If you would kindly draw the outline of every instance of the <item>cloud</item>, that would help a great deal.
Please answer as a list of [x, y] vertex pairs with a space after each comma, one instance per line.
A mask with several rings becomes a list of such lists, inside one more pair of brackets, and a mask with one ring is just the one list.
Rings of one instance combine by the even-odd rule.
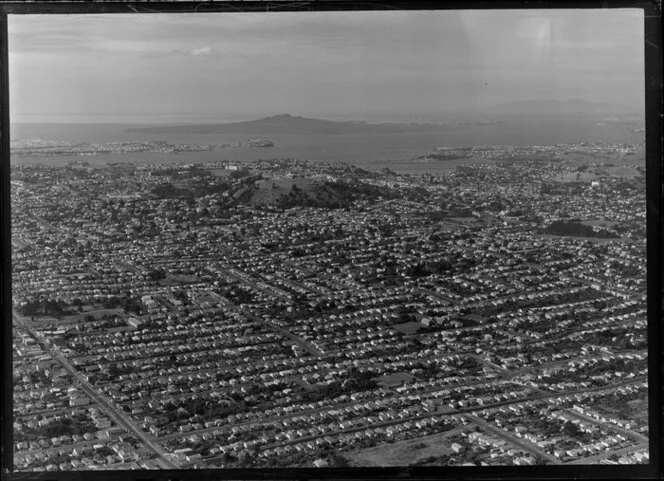
[[[424, 99], [457, 105], [467, 101], [477, 104], [494, 102], [497, 96], [509, 100], [532, 94], [576, 98], [593, 89], [606, 98], [642, 91], [643, 53], [642, 16], [599, 10], [565, 12], [553, 11], [431, 11], [251, 13], [180, 15], [83, 15], [11, 16], [9, 34], [12, 94], [23, 111], [79, 109], [118, 110], [118, 96], [101, 97], [99, 91], [117, 92], [126, 98], [126, 111], [161, 109], [210, 111], [210, 98], [216, 99], [218, 108], [258, 111], [268, 104], [312, 105], [311, 110], [354, 108], [354, 104], [403, 108], [412, 100], [414, 108], [428, 108]], [[138, 93], [134, 85], [139, 82], [148, 87]], [[339, 98], [353, 99], [341, 106]], [[175, 97], [172, 91], [187, 92]]]
[[189, 54], [195, 56], [208, 56], [216, 54], [216, 51], [215, 51], [208, 46], [200, 48], [189, 50]]
[[198, 57], [208, 57], [217, 56], [221, 55], [221, 52], [209, 46], [202, 47], [185, 49], [174, 49], [169, 52], [170, 54], [187, 56]]
[[226, 66], [235, 65], [243, 65], [247, 62], [266, 60], [272, 57], [271, 52], [259, 51], [255, 51], [248, 49], [241, 49], [227, 48], [221, 49], [207, 45], [200, 47], [179, 48], [149, 52], [144, 52], [142, 56], [151, 58], [162, 57], [169, 57], [173, 56], [194, 59], [203, 59], [210, 58], [221, 59], [225, 62], [232, 62]]

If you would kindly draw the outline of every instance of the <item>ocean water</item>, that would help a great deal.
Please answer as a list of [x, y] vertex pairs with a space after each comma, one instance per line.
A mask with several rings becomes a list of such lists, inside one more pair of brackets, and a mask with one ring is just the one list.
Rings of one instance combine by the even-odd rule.
[[[148, 125], [95, 124], [12, 124], [11, 140], [34, 139], [97, 143], [120, 141], [165, 141], [172, 144], [181, 143], [214, 144], [233, 143], [253, 138], [269, 139], [276, 145], [271, 148], [231, 149], [210, 152], [117, 154], [105, 154], [85, 157], [90, 163], [105, 163], [109, 161], [131, 161], [140, 163], [201, 162], [214, 160], [245, 161], [274, 158], [292, 158], [323, 161], [341, 161], [372, 169], [388, 167], [401, 172], [435, 172], [454, 168], [456, 161], [422, 161], [415, 158], [421, 154], [439, 147], [482, 145], [547, 145], [578, 142], [597, 142], [638, 144], [643, 142], [645, 134], [631, 132], [626, 125], [600, 125], [541, 120], [525, 123], [509, 123], [458, 128], [440, 132], [412, 132], [396, 134], [343, 134], [339, 135], [319, 134], [276, 134], [268, 132], [248, 135], [234, 134], [164, 133], [128, 132], [129, 128], [144, 127]], [[11, 161], [17, 163], [50, 162], [64, 164], [75, 157], [44, 157], [14, 156]]]

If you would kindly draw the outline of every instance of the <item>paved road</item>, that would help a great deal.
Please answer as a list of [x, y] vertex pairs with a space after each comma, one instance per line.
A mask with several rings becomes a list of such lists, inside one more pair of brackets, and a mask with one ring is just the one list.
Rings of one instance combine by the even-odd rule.
[[249, 275], [232, 266], [223, 263], [220, 267], [225, 270], [224, 274], [246, 284], [255, 289], [268, 295], [276, 297], [283, 301], [289, 302], [291, 299], [280, 292], [278, 292], [266, 284], [267, 287], [259, 285], [251, 279]]
[[73, 410], [78, 409], [86, 409], [94, 404], [90, 402], [90, 403], [74, 406], [64, 406], [52, 409], [31, 410], [28, 412], [20, 413], [15, 411], [14, 416], [14, 420], [19, 419], [19, 418], [25, 420], [28, 418], [36, 417], [40, 415], [47, 415], [51, 416], [56, 415], [63, 415], [69, 413]]
[[521, 439], [476, 416], [465, 414], [464, 417], [487, 431], [491, 432], [525, 451], [537, 456], [539, 456], [546, 460], [551, 464], [561, 464], [560, 460], [540, 449], [530, 442]]
[[598, 464], [601, 460], [606, 459], [613, 455], [621, 456], [625, 454], [644, 450], [647, 451], [649, 450], [649, 443], [641, 443], [636, 445], [614, 450], [609, 451], [588, 457], [585, 457], [577, 459], [564, 463], [565, 465], [590, 464]]
[[[103, 407], [110, 417], [120, 425], [132, 432], [160, 457], [160, 464], [169, 467], [180, 467], [168, 459], [167, 455], [160, 446], [147, 436], [128, 419], [123, 412], [119, 410], [104, 395], [100, 393], [76, 371], [65, 356], [61, 354], [55, 346], [47, 345], [45, 340], [30, 326], [28, 322], [15, 315], [17, 321], [22, 322], [30, 335], [42, 343], [47, 351], [75, 378], [86, 392]], [[456, 411], [456, 413], [470, 412], [510, 404], [554, 397], [577, 392], [585, 392], [608, 389], [612, 386], [604, 386], [592, 389], [586, 389], [563, 393], [549, 392], [527, 398], [512, 400], [488, 406], [475, 407]], [[324, 353], [302, 339], [274, 323], [257, 317], [243, 309], [244, 314], [267, 325], [274, 330], [301, 346], [313, 355], [318, 356], [324, 355]], [[250, 285], [254, 288], [278, 297], [284, 298], [281, 294], [272, 289], [267, 285], [258, 285], [245, 273], [241, 272], [240, 275], [228, 273], [237, 279]], [[451, 413], [447, 412], [429, 413], [379, 424], [378, 426], [395, 424], [410, 421], [433, 415]], [[486, 423], [486, 428], [504, 437], [509, 434], [490, 425], [481, 419], [468, 415], [476, 423]], [[527, 451], [532, 452], [534, 448], [528, 442], [515, 438], [510, 440], [513, 444], [527, 446]], [[557, 459], [537, 450], [537, 454], [552, 462], [560, 463]], [[297, 439], [284, 444], [292, 444], [314, 439], [321, 436], [313, 436], [305, 438]], [[362, 430], [368, 427], [364, 426], [332, 434], [348, 433]], [[625, 384], [637, 381], [636, 378], [619, 384]], [[305, 413], [293, 413], [293, 416], [300, 415]], [[437, 298], [437, 294], [428, 293]], [[597, 421], [590, 419], [593, 423], [597, 423]], [[582, 461], [586, 462], [588, 458]]]
[[277, 332], [283, 336], [288, 338], [314, 356], [325, 356], [325, 352], [317, 348], [296, 335], [290, 332], [286, 329], [270, 321], [268, 321], [251, 313], [248, 309], [240, 308], [240, 311], [246, 316], [254, 320], [262, 323], [274, 331]]
[[[300, 416], [308, 416], [317, 414], [323, 411], [332, 410], [337, 410], [359, 404], [364, 404], [368, 400], [360, 399], [362, 400], [352, 401], [310, 409], [303, 411], [296, 411], [276, 417], [270, 417], [269, 420], [262, 421], [254, 419], [238, 423], [221, 425], [197, 430], [193, 430], [186, 433], [172, 433], [159, 438], [161, 440], [165, 440], [177, 438], [187, 435], [200, 434], [217, 430], [227, 430], [234, 426], [240, 426], [263, 422], [273, 422]], [[440, 386], [416, 392], [419, 394], [424, 394], [442, 389]], [[426, 415], [445, 414], [455, 412], [452, 408], [436, 412]], [[465, 384], [463, 386], [469, 386], [484, 383], [484, 381], [479, 381]], [[401, 421], [401, 420], [393, 421], [386, 421], [393, 424]], [[456, 386], [445, 386], [452, 389]], [[412, 418], [416, 420], [420, 418]], [[346, 431], [339, 431], [341, 433]]]
[[98, 391], [93, 385], [89, 383], [81, 373], [76, 370], [65, 356], [61, 353], [57, 347], [51, 344], [48, 340], [44, 338], [32, 327], [28, 321], [18, 314], [14, 313], [14, 318], [18, 324], [22, 327], [70, 374], [78, 385], [88, 394], [92, 400], [96, 402], [109, 418], [111, 418], [117, 424], [125, 428], [145, 444], [153, 453], [157, 455], [162, 464], [171, 469], [178, 469], [180, 466], [167, 458], [167, 453], [156, 443], [151, 439], [139, 428], [103, 394]]
[[[536, 394], [527, 398], [511, 399], [484, 406], [474, 406], [453, 412], [469, 412], [499, 407], [531, 400], [544, 399], [582, 392], [586, 392], [599, 391], [614, 388], [623, 385], [641, 381], [647, 379], [644, 377], [640, 377], [605, 386], [566, 392], [555, 392], [538, 390]], [[315, 414], [321, 411], [329, 409], [336, 409], [356, 404], [366, 402], [363, 400], [358, 401], [353, 401], [337, 405], [318, 408], [313, 410], [301, 411], [291, 413], [271, 419], [272, 420], [279, 420], [286, 419], [301, 415]], [[456, 385], [447, 385], [443, 386], [437, 386], [417, 391], [412, 394], [422, 395], [442, 389], [454, 389]], [[190, 431], [186, 435], [201, 434], [207, 432], [211, 432], [218, 429], [222, 430], [231, 426], [225, 425]], [[162, 440], [175, 438], [183, 436], [183, 433], [174, 433], [158, 438]], [[468, 383], [464, 383], [464, 386], [469, 386], [486, 383], [485, 379]], [[235, 424], [238, 425], [245, 425], [254, 423], [259, 421], [253, 420]], [[175, 399], [191, 395], [188, 393], [174, 395]], [[244, 385], [251, 385], [251, 382], [239, 384], [233, 387], [238, 387]], [[513, 375], [521, 372], [510, 371], [505, 373]], [[285, 379], [293, 379], [297, 376], [290, 376]], [[324, 373], [327, 369], [315, 371]], [[448, 414], [440, 412], [434, 414]]]
[[460, 302], [439, 293], [422, 288], [415, 288], [415, 292], [422, 295], [429, 296], [440, 301], [447, 303], [455, 304]]
[[[515, 437], [477, 417], [469, 414], [473, 412], [541, 399], [552, 398], [570, 394], [616, 388], [620, 386], [644, 379], [635, 379], [600, 388], [595, 388], [557, 393], [549, 393], [512, 400], [505, 401], [485, 406], [478, 406], [455, 410], [448, 407], [434, 411], [369, 425], [353, 427], [348, 429], [329, 432], [323, 434], [311, 435], [283, 442], [266, 445], [262, 449], [269, 449], [311, 441], [321, 437], [347, 434], [365, 430], [369, 428], [387, 427], [407, 422], [412, 422], [433, 416], [468, 415], [471, 421], [504, 438], [528, 452], [539, 455], [553, 464], [561, 464], [560, 460], [548, 454], [526, 441]], [[203, 458], [203, 462], [222, 460], [221, 455], [209, 458]], [[286, 417], [309, 414], [309, 412], [298, 412]], [[330, 408], [322, 408], [311, 412], [314, 412]], [[210, 428], [207, 430], [220, 429], [218, 428]], [[250, 424], [250, 422], [240, 424]]]
[[593, 284], [599, 284], [602, 290], [610, 290], [618, 293], [628, 297], [632, 300], [640, 300], [644, 293], [636, 291], [631, 290], [627, 290], [620, 288], [608, 286], [601, 280], [589, 280], [577, 277], [575, 277], [575, 281], [576, 280], [590, 286]]
[[613, 431], [630, 438], [640, 443], [649, 443], [649, 438], [638, 433], [620, 427], [614, 424], [601, 421], [581, 413], [573, 409], [567, 409], [566, 412], [571, 415], [577, 418], [600, 426], [610, 431]]

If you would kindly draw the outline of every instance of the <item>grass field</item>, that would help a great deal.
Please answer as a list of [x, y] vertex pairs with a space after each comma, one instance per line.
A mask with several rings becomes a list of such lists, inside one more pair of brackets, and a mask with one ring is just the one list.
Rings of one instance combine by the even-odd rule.
[[546, 240], [555, 239], [574, 239], [582, 241], [588, 241], [593, 243], [616, 242], [623, 242], [628, 240], [622, 237], [614, 238], [585, 237], [577, 236], [556, 235], [550, 234], [540, 234], [539, 237]]
[[414, 334], [422, 328], [422, 324], [418, 322], [405, 322], [407, 323], [396, 324], [391, 326], [396, 330], [404, 334], [409, 335]]
[[125, 317], [124, 310], [119, 308], [111, 309], [98, 309], [88, 305], [82, 306], [82, 310], [75, 314], [63, 316], [59, 319], [52, 316], [36, 316], [34, 320], [35, 324], [41, 327], [74, 324], [83, 322], [86, 316], [90, 315], [96, 319], [99, 319], [106, 315], [114, 317]]
[[314, 187], [314, 183], [310, 180], [306, 179], [283, 179], [274, 179], [264, 180], [257, 183], [258, 188], [254, 193], [248, 204], [256, 205], [271, 204], [281, 197], [288, 195], [291, 191], [294, 184], [299, 189], [306, 193], [311, 192]]
[[409, 440], [385, 444], [373, 447], [351, 451], [344, 454], [352, 466], [382, 467], [409, 466], [419, 464], [436, 466], [435, 459], [452, 454], [447, 438], [458, 433], [467, 428], [461, 427], [447, 432]]
[[162, 286], [171, 286], [178, 285], [195, 282], [198, 280], [198, 277], [194, 275], [174, 274], [168, 274], [165, 279], [159, 280], [158, 284]]
[[391, 386], [398, 385], [405, 382], [409, 382], [415, 377], [407, 372], [397, 372], [395, 373], [375, 378], [378, 384], [382, 386], [387, 387]]
[[620, 151], [605, 153], [580, 152], [576, 151], [566, 153], [561, 156], [562, 159], [575, 162], [579, 166], [586, 165], [605, 164], [611, 164], [615, 166], [631, 166], [636, 167], [641, 166], [645, 166], [645, 152], [642, 148], [632, 152], [620, 152]]
[[646, 397], [642, 399], [637, 399], [629, 402], [628, 406], [630, 410], [630, 415], [629, 419], [633, 419], [647, 423], [648, 417], [648, 401]]

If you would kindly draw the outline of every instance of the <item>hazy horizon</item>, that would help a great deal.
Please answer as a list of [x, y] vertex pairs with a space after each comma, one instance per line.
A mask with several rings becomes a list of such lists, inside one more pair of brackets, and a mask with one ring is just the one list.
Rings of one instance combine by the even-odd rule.
[[[470, 110], [424, 114], [403, 112], [399, 114], [368, 114], [362, 115], [347, 113], [308, 112], [303, 114], [295, 111], [281, 111], [231, 114], [217, 115], [211, 114], [172, 113], [163, 115], [153, 114], [123, 114], [111, 115], [100, 112], [80, 113], [32, 114], [28, 113], [12, 115], [12, 123], [21, 124], [77, 124], [82, 123], [132, 125], [169, 124], [228, 123], [243, 122], [284, 115], [343, 122], [343, 121], [388, 122], [437, 122], [487, 119], [498, 114], [492, 113], [483, 114]], [[641, 114], [638, 109], [630, 110], [630, 106], [625, 104], [611, 104], [623, 110], [622, 116], [635, 116]], [[560, 104], [576, 102], [591, 102], [584, 99], [555, 100]], [[494, 104], [486, 107], [489, 111], [514, 104]], [[548, 101], [552, 99], [530, 99], [522, 102], [538, 102]], [[602, 103], [592, 103], [601, 107]]]
[[37, 15], [9, 16], [10, 104], [13, 123], [191, 123], [247, 121], [280, 114], [337, 120], [400, 121], [452, 120], [463, 115], [482, 116], [482, 112], [515, 102], [549, 100], [572, 103], [578, 99], [596, 104], [613, 104], [639, 115], [644, 109], [643, 12], [635, 9], [587, 10], [433, 11], [250, 13], [190, 15]]

